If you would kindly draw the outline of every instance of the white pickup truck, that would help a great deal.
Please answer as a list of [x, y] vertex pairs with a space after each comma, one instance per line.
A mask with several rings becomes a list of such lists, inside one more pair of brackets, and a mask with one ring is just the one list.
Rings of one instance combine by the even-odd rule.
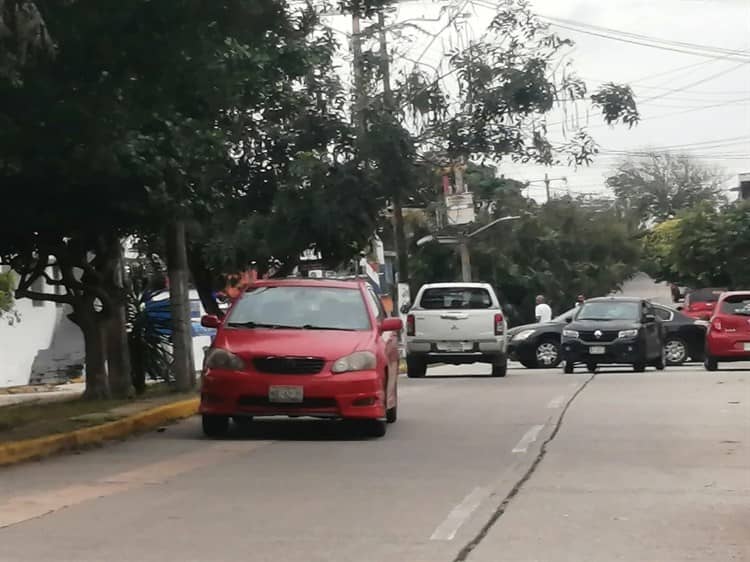
[[455, 364], [486, 363], [492, 364], [492, 376], [505, 377], [507, 368], [506, 320], [492, 285], [481, 283], [437, 283], [422, 286], [408, 312], [406, 325], [407, 363], [408, 376], [412, 378], [425, 377], [428, 364], [441, 363]]

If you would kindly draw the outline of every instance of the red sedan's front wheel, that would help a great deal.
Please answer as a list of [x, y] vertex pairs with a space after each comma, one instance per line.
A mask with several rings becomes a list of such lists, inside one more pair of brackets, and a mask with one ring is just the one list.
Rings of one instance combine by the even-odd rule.
[[229, 416], [210, 415], [204, 414], [202, 417], [202, 428], [204, 433], [207, 437], [214, 438], [222, 437], [227, 434], [229, 426]]

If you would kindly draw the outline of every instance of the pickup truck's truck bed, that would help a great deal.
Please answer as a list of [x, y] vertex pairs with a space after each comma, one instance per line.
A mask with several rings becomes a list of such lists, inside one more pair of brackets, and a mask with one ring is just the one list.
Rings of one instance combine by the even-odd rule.
[[478, 283], [441, 283], [425, 285], [419, 291], [407, 318], [407, 364], [409, 377], [420, 377], [425, 375], [427, 366], [432, 363], [446, 363], [461, 364], [481, 362], [492, 364], [494, 376], [504, 376], [507, 366], [506, 336], [506, 323], [495, 292], [490, 285]]

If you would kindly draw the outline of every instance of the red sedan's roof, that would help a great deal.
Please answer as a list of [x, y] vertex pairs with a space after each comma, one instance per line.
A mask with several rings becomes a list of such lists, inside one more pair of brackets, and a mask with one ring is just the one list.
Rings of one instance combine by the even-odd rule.
[[303, 287], [322, 287], [329, 288], [352, 289], [361, 287], [365, 281], [365, 279], [353, 280], [328, 279], [324, 278], [320, 279], [316, 278], [290, 278], [286, 279], [273, 279], [259, 280], [250, 285], [248, 289], [259, 287], [273, 287], [280, 286]]

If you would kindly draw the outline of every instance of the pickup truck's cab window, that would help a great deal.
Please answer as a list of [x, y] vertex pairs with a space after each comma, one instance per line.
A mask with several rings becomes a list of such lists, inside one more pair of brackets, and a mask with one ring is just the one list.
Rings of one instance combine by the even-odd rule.
[[442, 288], [431, 288], [425, 290], [420, 300], [419, 306], [423, 309], [433, 310], [456, 309], [487, 309], [492, 307], [492, 300], [490, 294], [486, 289], [473, 287], [446, 287]]

